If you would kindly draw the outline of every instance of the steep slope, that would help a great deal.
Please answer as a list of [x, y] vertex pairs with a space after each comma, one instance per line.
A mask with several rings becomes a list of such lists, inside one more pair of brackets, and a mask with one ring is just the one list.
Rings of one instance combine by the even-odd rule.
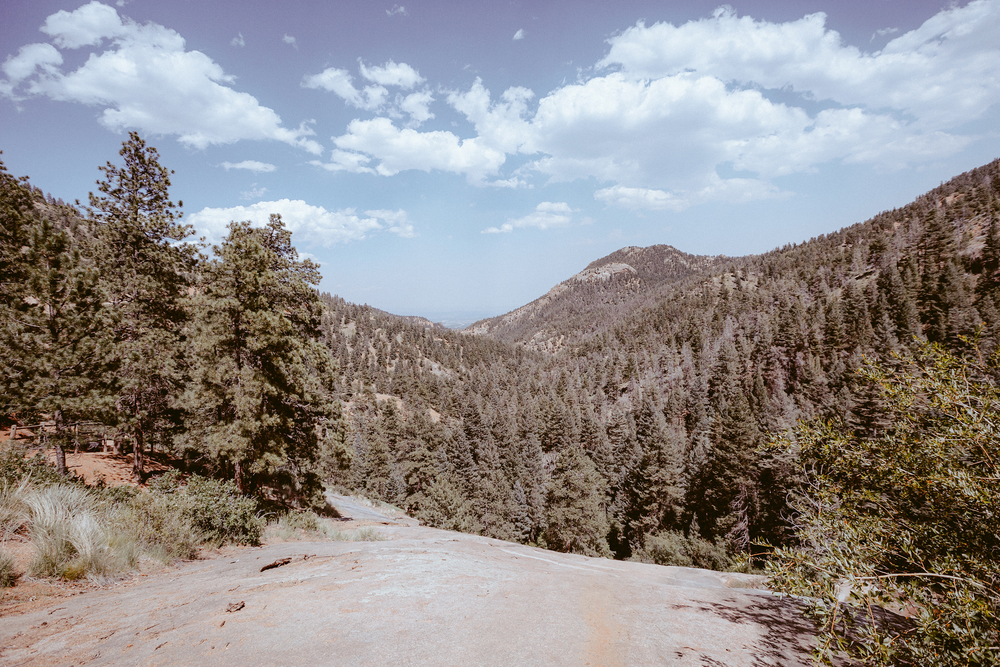
[[638, 298], [649, 294], [665, 284], [671, 284], [688, 277], [703, 274], [726, 258], [689, 255], [667, 245], [656, 245], [645, 248], [632, 246], [621, 249], [588, 265], [585, 269], [554, 287], [540, 298], [507, 314], [475, 323], [463, 331], [471, 334], [490, 337], [508, 343], [516, 343], [538, 351], [555, 352], [602, 328], [607, 322], [617, 319], [631, 308]]

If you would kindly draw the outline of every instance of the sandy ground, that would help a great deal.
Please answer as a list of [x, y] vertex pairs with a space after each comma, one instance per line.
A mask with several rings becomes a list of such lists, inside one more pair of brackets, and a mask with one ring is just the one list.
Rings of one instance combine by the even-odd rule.
[[[412, 519], [384, 517], [376, 510], [334, 498], [343, 514], [360, 519], [337, 524], [343, 530], [373, 525], [385, 539], [377, 542], [293, 542], [219, 552], [211, 557], [140, 575], [116, 586], [82, 593], [69, 587], [62, 594], [10, 607], [0, 622], [0, 664], [12, 666], [87, 665], [555, 665], [809, 666], [810, 629], [791, 600], [749, 588], [760, 581], [751, 577], [684, 568], [663, 567], [556, 553], [491, 539], [417, 526]], [[287, 558], [287, 564], [262, 571], [264, 566]]]

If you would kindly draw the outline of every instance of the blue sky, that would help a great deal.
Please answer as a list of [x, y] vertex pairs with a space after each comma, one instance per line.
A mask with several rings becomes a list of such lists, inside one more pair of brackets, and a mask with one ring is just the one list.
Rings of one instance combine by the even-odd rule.
[[1000, 0], [946, 3], [920, 0], [702, 2], [359, 2], [113, 1], [6, 0], [0, 25], [0, 145], [8, 169], [67, 202], [85, 197], [129, 130], [139, 131], [175, 172], [172, 195], [184, 201], [185, 220], [216, 242], [230, 219], [266, 220], [270, 212], [282, 213], [300, 252], [322, 263], [323, 290], [393, 312], [456, 322], [506, 312], [536, 298], [592, 261], [623, 246], [665, 243], [691, 253], [739, 255], [759, 252], [837, 229], [906, 202], [950, 177], [1000, 156]]

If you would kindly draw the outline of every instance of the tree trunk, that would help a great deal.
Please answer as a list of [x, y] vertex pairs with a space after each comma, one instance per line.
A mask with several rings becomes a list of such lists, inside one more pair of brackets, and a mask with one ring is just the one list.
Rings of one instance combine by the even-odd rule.
[[133, 460], [133, 479], [138, 483], [142, 484], [144, 473], [144, 443], [143, 432], [141, 428], [136, 428], [134, 435]]
[[55, 430], [53, 440], [55, 447], [55, 452], [57, 472], [61, 475], [67, 475], [68, 471], [66, 464], [65, 452], [62, 439], [63, 435], [63, 422], [61, 410], [57, 409], [54, 414]]
[[245, 485], [246, 481], [244, 477], [242, 462], [236, 461], [234, 465], [234, 475], [236, 484], [239, 491], [244, 494], [246, 493]]

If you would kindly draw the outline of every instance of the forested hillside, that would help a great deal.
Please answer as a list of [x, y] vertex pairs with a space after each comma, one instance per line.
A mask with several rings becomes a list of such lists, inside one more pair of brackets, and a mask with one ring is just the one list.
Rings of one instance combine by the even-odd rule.
[[758, 538], [784, 545], [789, 539], [787, 492], [801, 482], [790, 456], [763, 447], [802, 418], [826, 417], [861, 435], [882, 429], [880, 399], [855, 373], [865, 357], [886, 359], [927, 339], [962, 353], [974, 345], [987, 355], [1000, 341], [1000, 161], [965, 173], [904, 207], [809, 242], [746, 258], [695, 257], [666, 246], [623, 249], [595, 262], [530, 305], [461, 333], [317, 293], [318, 267], [300, 259], [279, 217], [262, 229], [235, 221], [210, 257], [190, 237], [168, 195], [169, 177], [153, 150], [134, 135], [122, 150], [123, 166], [108, 165], [88, 208], [67, 207], [3, 172], [3, 414], [11, 423], [53, 422], [56, 445], [70, 442], [62, 427], [85, 418], [112, 427], [136, 454], [136, 476], [142, 477], [142, 453], [150, 447], [171, 450], [236, 481], [243, 491], [277, 494], [300, 503], [316, 502], [320, 480], [400, 505], [430, 524], [583, 553], [724, 566]]
[[[340, 363], [342, 392], [350, 405], [347, 436], [354, 458], [344, 482], [406, 506], [430, 522], [587, 553], [644, 554], [664, 540], [688, 540], [684, 548], [704, 548], [690, 541], [699, 536], [739, 552], [753, 539], [787, 540], [785, 492], [797, 483], [792, 466], [780, 456], [759, 453], [768, 439], [802, 419], [823, 415], [861, 433], [879, 429], [879, 400], [858, 382], [855, 372], [866, 356], [886, 358], [928, 339], [961, 352], [976, 341], [982, 354], [994, 350], [1000, 337], [1000, 229], [1000, 161], [957, 177], [905, 207], [799, 245], [743, 258], [696, 258], [663, 246], [646, 249], [626, 248], [603, 259], [529, 306], [470, 328], [474, 335], [414, 327], [370, 309], [327, 298], [331, 316], [323, 330]], [[401, 403], [379, 399], [379, 394], [400, 397]]]

